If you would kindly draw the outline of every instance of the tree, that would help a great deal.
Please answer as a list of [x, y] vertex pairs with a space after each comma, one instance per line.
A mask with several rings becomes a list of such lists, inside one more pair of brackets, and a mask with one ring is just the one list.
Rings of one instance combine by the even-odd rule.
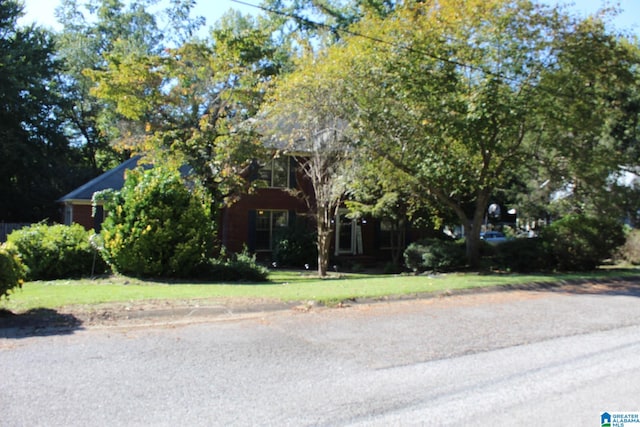
[[441, 228], [446, 223], [445, 213], [438, 210], [438, 206], [421, 197], [419, 193], [420, 189], [419, 183], [411, 177], [396, 168], [384, 159], [367, 156], [365, 151], [360, 153], [356, 152], [356, 156], [349, 171], [346, 205], [350, 211], [350, 215], [354, 217], [370, 216], [377, 219], [388, 228], [389, 240], [383, 243], [390, 248], [391, 264], [395, 269], [401, 268], [402, 255], [406, 247], [406, 239], [409, 223], [414, 229], [421, 228]]
[[[572, 21], [558, 10], [537, 5], [525, 0], [460, 1], [450, 0], [438, 2], [410, 2], [403, 5], [387, 18], [369, 16], [351, 29], [351, 36], [331, 48], [324, 61], [342, 63], [345, 90], [342, 106], [363, 147], [373, 156], [380, 156], [419, 183], [424, 193], [455, 213], [466, 232], [467, 256], [472, 266], [477, 266], [479, 259], [479, 234], [493, 192], [540, 151], [562, 142], [563, 147], [571, 147], [572, 139], [558, 141], [545, 131], [545, 125], [559, 112], [558, 105], [547, 102], [559, 89], [560, 81], [550, 77], [563, 67], [563, 53], [570, 54], [568, 39], [561, 43], [562, 35], [577, 34]], [[611, 81], [628, 73], [631, 58], [627, 55], [617, 56], [621, 44], [610, 38], [611, 47], [594, 49], [593, 45], [580, 46], [581, 55], [600, 54], [599, 59], [607, 61]], [[602, 91], [576, 92], [572, 100], [577, 104], [597, 108], [593, 113], [607, 116], [606, 83]], [[590, 61], [574, 62], [582, 73], [590, 73], [597, 64]], [[586, 27], [582, 32], [586, 38], [599, 36]], [[601, 134], [604, 124], [599, 122], [597, 133]], [[606, 163], [598, 161], [598, 167], [606, 168]], [[319, 77], [336, 80], [335, 75]], [[568, 160], [577, 163], [575, 155]]]
[[105, 68], [87, 72], [97, 84], [92, 93], [111, 106], [111, 114], [117, 118], [118, 128], [111, 130], [121, 149], [150, 153], [152, 157], [170, 158], [178, 165], [186, 162], [193, 168], [218, 203], [230, 202], [248, 186], [242, 173], [252, 159], [258, 156], [261, 146], [251, 125], [251, 118], [255, 115], [264, 95], [263, 85], [278, 73], [285, 58], [270, 41], [270, 35], [262, 30], [256, 21], [238, 14], [226, 16], [213, 31], [211, 43], [194, 39], [158, 52], [141, 49], [127, 41], [117, 41], [111, 51], [104, 55]]
[[279, 142], [284, 142], [284, 151], [295, 155], [300, 168], [312, 185], [313, 195], [307, 199], [310, 209], [316, 220], [318, 260], [318, 274], [323, 277], [327, 274], [333, 230], [333, 224], [347, 188], [347, 174], [353, 150], [347, 122], [338, 114], [340, 110], [339, 99], [336, 95], [341, 89], [332, 78], [317, 79], [316, 74], [328, 75], [337, 71], [340, 64], [317, 64], [311, 56], [302, 59], [297, 72], [290, 74], [281, 80], [271, 95], [271, 101], [264, 109], [266, 134]]
[[105, 56], [123, 44], [137, 52], [159, 53], [169, 44], [186, 40], [203, 24], [203, 18], [188, 16], [194, 3], [189, 0], [174, 1], [166, 8], [158, 11], [153, 8], [157, 0], [140, 0], [124, 3], [118, 0], [96, 0], [82, 5], [76, 0], [63, 0], [56, 10], [56, 15], [64, 30], [57, 36], [57, 52], [63, 63], [64, 84], [62, 89], [70, 105], [64, 111], [64, 117], [68, 122], [66, 130], [70, 137], [81, 150], [96, 173], [129, 157], [129, 150], [124, 149], [117, 153], [111, 143], [122, 134], [117, 128], [127, 128], [112, 111], [109, 104], [93, 95], [91, 91], [94, 86], [89, 70], [101, 70], [106, 67]]
[[628, 209], [624, 206], [633, 194], [630, 188], [615, 183], [626, 172], [634, 172], [638, 161], [638, 122], [640, 115], [639, 71], [640, 53], [638, 46], [615, 34], [607, 32], [603, 19], [590, 19], [570, 24], [571, 31], [561, 32], [553, 43], [557, 53], [555, 63], [541, 74], [541, 85], [552, 90], [541, 93], [542, 111], [540, 118], [541, 139], [547, 142], [544, 150], [534, 156], [540, 169], [540, 179], [555, 191], [555, 200], [550, 210], [555, 216], [573, 212], [611, 218], [622, 218]]
[[17, 21], [24, 11], [20, 2], [3, 0], [0, 4], [0, 109], [0, 219], [7, 221], [37, 221], [58, 216], [55, 198], [72, 188], [79, 178], [84, 180], [83, 166], [64, 134], [61, 117], [63, 102], [58, 92], [59, 80], [57, 75], [60, 64], [55, 58], [54, 40], [51, 33], [35, 26], [19, 27]]

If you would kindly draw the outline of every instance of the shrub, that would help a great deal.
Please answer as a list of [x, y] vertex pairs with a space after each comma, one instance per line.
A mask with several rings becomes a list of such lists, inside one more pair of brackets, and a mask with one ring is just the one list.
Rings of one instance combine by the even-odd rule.
[[275, 242], [273, 254], [273, 259], [279, 266], [301, 267], [307, 264], [312, 265], [317, 263], [317, 248], [315, 234], [308, 229], [304, 224], [296, 224], [296, 226], [285, 228], [279, 231], [275, 237]]
[[405, 265], [414, 272], [430, 270], [445, 271], [464, 267], [466, 263], [464, 240], [457, 241], [434, 239], [428, 239], [418, 242], [411, 243], [404, 252]]
[[616, 221], [607, 219], [590, 217], [584, 215], [572, 214], [554, 222], [543, 230], [541, 234], [546, 250], [551, 255], [556, 269], [563, 271], [585, 271], [594, 269], [603, 261], [611, 257], [616, 249], [624, 243], [624, 234], [622, 224]]
[[634, 265], [640, 265], [640, 230], [633, 229], [635, 230], [631, 230], [627, 233], [625, 242], [621, 248], [620, 246], [617, 256], [621, 259], [630, 263]]
[[40, 223], [14, 231], [7, 237], [7, 247], [16, 251], [27, 268], [27, 280], [45, 280], [78, 277], [91, 274], [94, 269], [94, 261], [96, 261], [95, 272], [103, 273], [106, 267], [103, 261], [96, 254], [95, 250], [90, 243], [91, 233], [78, 224], [68, 225], [50, 225]]
[[267, 280], [269, 271], [266, 267], [259, 265], [256, 261], [255, 255], [249, 254], [246, 249], [241, 253], [228, 256], [224, 254], [219, 259], [211, 259], [200, 273], [200, 277], [222, 282], [227, 281], [263, 282]]
[[507, 241], [495, 246], [496, 255], [494, 261], [498, 268], [515, 272], [525, 273], [535, 271], [545, 271], [553, 268], [553, 264], [549, 253], [541, 238], [519, 238]]
[[26, 268], [15, 251], [9, 249], [3, 244], [0, 248], [0, 299], [3, 297], [8, 297], [10, 291], [17, 287], [21, 287], [26, 275]]
[[190, 191], [178, 173], [157, 168], [144, 171], [138, 170], [129, 172], [121, 191], [112, 193], [105, 202], [105, 208], [108, 214], [102, 226], [102, 235], [104, 242], [103, 256], [112, 267], [118, 272], [135, 276], [150, 277], [181, 277], [186, 278], [192, 276], [198, 267], [205, 262], [211, 251], [214, 234], [214, 227], [210, 215], [210, 204], [203, 191], [196, 186]]

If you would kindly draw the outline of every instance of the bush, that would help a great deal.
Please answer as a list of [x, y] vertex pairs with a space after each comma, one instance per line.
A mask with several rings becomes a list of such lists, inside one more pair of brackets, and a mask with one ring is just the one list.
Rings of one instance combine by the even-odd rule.
[[108, 215], [103, 224], [101, 234], [104, 241], [103, 257], [118, 273], [144, 277], [191, 277], [210, 255], [214, 236], [214, 225], [210, 217], [210, 204], [203, 191], [196, 186], [190, 191], [178, 172], [164, 171], [160, 167], [145, 171], [137, 170], [129, 172], [122, 190], [105, 195], [105, 208]]
[[275, 237], [275, 242], [273, 254], [273, 260], [280, 266], [301, 267], [306, 264], [313, 265], [317, 263], [317, 248], [315, 234], [309, 231], [308, 227], [303, 224], [296, 224], [296, 226], [285, 228], [279, 231]]
[[626, 239], [624, 244], [619, 250], [617, 255], [620, 259], [628, 262], [634, 265], [640, 265], [640, 230], [634, 230], [629, 231], [626, 236]]
[[17, 287], [21, 287], [26, 276], [26, 268], [16, 252], [9, 249], [3, 244], [0, 248], [0, 299], [3, 297], [8, 297], [10, 291]]
[[267, 281], [269, 271], [266, 267], [259, 265], [256, 261], [255, 255], [250, 254], [245, 250], [241, 253], [229, 256], [223, 255], [218, 259], [210, 259], [206, 265], [200, 272], [201, 278], [223, 282], [232, 281], [259, 282]]
[[[40, 223], [14, 231], [7, 237], [7, 247], [19, 254], [22, 261], [27, 268], [27, 280], [46, 280], [78, 277], [89, 275], [93, 272], [103, 273], [106, 269], [106, 264], [97, 256], [95, 250], [90, 243], [91, 233], [78, 224], [68, 225], [55, 225], [51, 226]], [[96, 263], [94, 272], [94, 260]]]
[[584, 215], [572, 214], [554, 222], [543, 230], [541, 235], [546, 250], [552, 257], [554, 266], [557, 270], [566, 271], [586, 271], [595, 269], [599, 264], [612, 256], [617, 248], [625, 242], [622, 224], [616, 221], [607, 219], [590, 217]]
[[429, 239], [418, 242], [411, 243], [404, 252], [405, 265], [414, 272], [431, 270], [442, 271], [446, 271], [464, 267], [466, 263], [466, 259], [464, 241], [457, 241], [434, 239]]
[[553, 268], [551, 257], [542, 239], [536, 238], [520, 238], [507, 241], [495, 246], [496, 255], [494, 259], [497, 268], [514, 272], [524, 273], [536, 271], [545, 271]]

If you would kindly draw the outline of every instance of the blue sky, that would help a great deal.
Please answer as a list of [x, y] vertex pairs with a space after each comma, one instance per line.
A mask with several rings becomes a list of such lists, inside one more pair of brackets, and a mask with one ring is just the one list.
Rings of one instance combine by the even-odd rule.
[[[212, 26], [215, 22], [222, 14], [231, 9], [241, 10], [244, 13], [250, 13], [255, 14], [259, 9], [243, 6], [230, 0], [197, 0], [194, 15], [205, 16], [207, 23], [207, 27]], [[23, 22], [36, 22], [46, 27], [56, 29], [57, 27], [54, 11], [56, 7], [60, 4], [60, 0], [24, 0], [26, 15]], [[246, 3], [259, 4], [260, 0], [246, 0]]]
[[[575, 3], [559, 0], [538, 0], [544, 3], [551, 4], [569, 4], [570, 10], [581, 16], [585, 16], [596, 11], [604, 4], [618, 4], [623, 11], [613, 24], [618, 29], [627, 29], [640, 36], [640, 0], [617, 0], [612, 1], [594, 0], [575, 0]], [[54, 15], [54, 9], [59, 4], [59, 0], [24, 0], [27, 14], [23, 22], [36, 22], [46, 27], [56, 29], [56, 23]], [[230, 0], [197, 0], [196, 14], [204, 16], [207, 20], [207, 27], [211, 26], [222, 14], [230, 9], [240, 10], [245, 13], [256, 13], [259, 9], [243, 6]], [[259, 4], [261, 0], [242, 0], [247, 3]]]

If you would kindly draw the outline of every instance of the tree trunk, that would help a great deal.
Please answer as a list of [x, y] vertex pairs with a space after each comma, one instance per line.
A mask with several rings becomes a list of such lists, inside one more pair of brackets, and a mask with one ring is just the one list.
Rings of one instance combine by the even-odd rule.
[[317, 239], [318, 261], [318, 273], [320, 277], [326, 277], [327, 273], [330, 256], [331, 241], [332, 233], [332, 228], [330, 210], [319, 206], [317, 218]]
[[480, 264], [480, 234], [482, 225], [489, 200], [490, 195], [490, 191], [486, 189], [479, 191], [472, 220], [468, 224], [468, 229], [465, 233], [466, 237], [466, 254], [470, 267], [474, 269], [478, 268]]
[[318, 273], [320, 277], [326, 277], [327, 273], [329, 260], [330, 256], [331, 238], [331, 229], [327, 230], [319, 225], [318, 228], [317, 244], [318, 254]]
[[400, 219], [394, 226], [394, 228], [391, 234], [391, 247], [392, 263], [396, 269], [400, 267], [401, 256], [404, 252], [406, 241], [406, 221]]

